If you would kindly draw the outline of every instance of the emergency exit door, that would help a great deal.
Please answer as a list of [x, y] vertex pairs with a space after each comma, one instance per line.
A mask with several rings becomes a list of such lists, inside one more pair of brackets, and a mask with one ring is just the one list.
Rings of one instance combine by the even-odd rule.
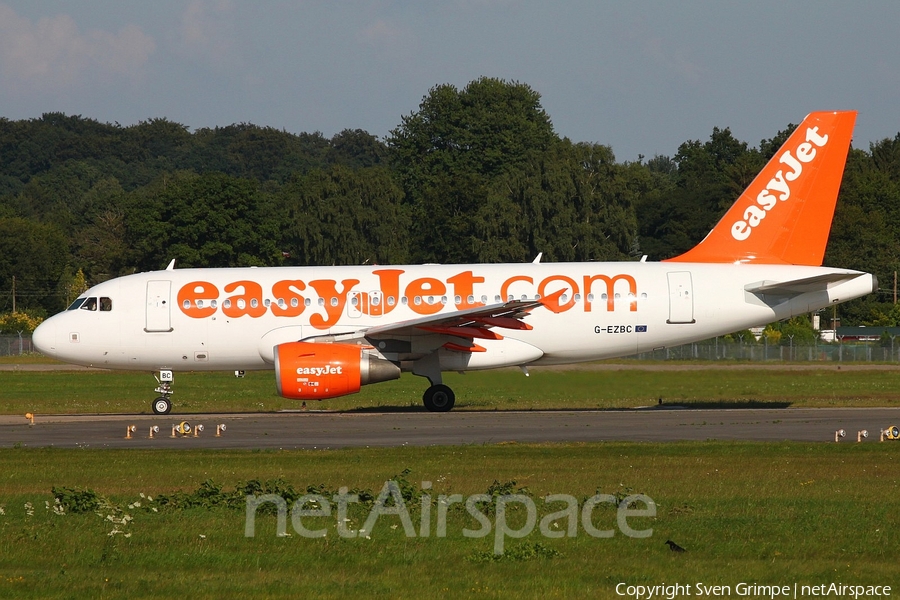
[[148, 281], [147, 285], [146, 306], [146, 321], [145, 332], [168, 332], [172, 331], [170, 310], [171, 306], [170, 296], [171, 290], [171, 281]]
[[694, 310], [692, 281], [690, 272], [671, 272], [667, 274], [668, 278], [669, 296], [669, 317], [666, 323], [675, 324], [687, 324], [694, 323]]

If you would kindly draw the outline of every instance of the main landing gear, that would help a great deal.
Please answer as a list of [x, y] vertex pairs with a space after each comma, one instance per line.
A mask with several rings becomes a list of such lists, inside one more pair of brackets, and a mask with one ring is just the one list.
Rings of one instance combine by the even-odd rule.
[[455, 403], [455, 395], [451, 388], [442, 384], [440, 363], [437, 350], [416, 361], [413, 365], [413, 374], [427, 378], [431, 385], [425, 392], [423, 396], [423, 403], [426, 409], [431, 412], [446, 412], [451, 410]]
[[425, 392], [423, 396], [423, 403], [427, 410], [431, 412], [446, 412], [451, 410], [455, 403], [455, 395], [451, 388], [442, 384], [437, 384], [429, 387]]
[[172, 405], [169, 396], [174, 393], [171, 387], [174, 380], [173, 372], [170, 370], [160, 370], [157, 380], [158, 385], [155, 392], [161, 395], [155, 399], [152, 404], [152, 409], [154, 414], [161, 415], [167, 414], [171, 411]]

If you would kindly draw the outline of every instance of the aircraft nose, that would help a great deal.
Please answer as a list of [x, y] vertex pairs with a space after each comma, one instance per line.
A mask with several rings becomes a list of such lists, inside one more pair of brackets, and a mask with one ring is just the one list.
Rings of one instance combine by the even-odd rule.
[[52, 318], [46, 320], [37, 327], [32, 335], [32, 342], [35, 348], [43, 354], [51, 357], [55, 357], [57, 350], [56, 332], [57, 328]]

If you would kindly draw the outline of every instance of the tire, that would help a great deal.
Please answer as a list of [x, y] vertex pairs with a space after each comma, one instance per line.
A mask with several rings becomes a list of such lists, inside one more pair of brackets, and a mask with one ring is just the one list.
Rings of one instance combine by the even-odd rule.
[[454, 407], [455, 401], [455, 395], [451, 388], [445, 385], [440, 384], [429, 387], [423, 395], [423, 403], [426, 409], [431, 412], [448, 412]]
[[160, 396], [153, 402], [152, 407], [154, 414], [161, 415], [168, 414], [171, 410], [171, 402], [168, 398], [164, 396]]

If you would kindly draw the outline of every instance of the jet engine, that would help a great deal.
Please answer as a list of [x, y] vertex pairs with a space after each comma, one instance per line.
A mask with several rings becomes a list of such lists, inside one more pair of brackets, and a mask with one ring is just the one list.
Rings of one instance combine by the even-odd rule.
[[368, 350], [364, 346], [337, 343], [291, 342], [274, 346], [274, 352], [277, 390], [280, 396], [295, 399], [324, 399], [337, 397], [358, 392], [361, 386], [399, 378], [401, 371], [398, 366]]

